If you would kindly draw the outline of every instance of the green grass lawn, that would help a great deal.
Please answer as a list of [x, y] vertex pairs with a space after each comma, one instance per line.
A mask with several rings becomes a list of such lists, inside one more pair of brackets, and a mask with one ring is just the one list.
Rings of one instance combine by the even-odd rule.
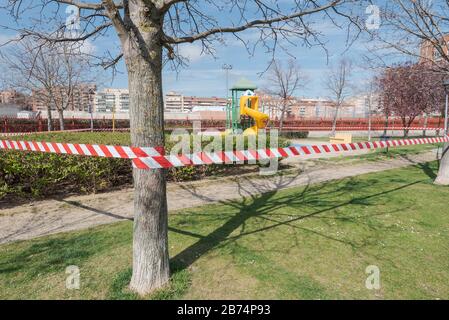
[[[148, 298], [166, 299], [177, 298], [334, 299], [449, 299], [449, 208], [447, 204], [449, 188], [432, 185], [437, 163], [432, 163], [355, 177], [327, 183], [269, 193], [240, 200], [179, 211], [170, 215], [169, 238], [173, 277], [169, 287]], [[129, 299], [138, 298], [125, 289], [130, 278], [132, 222], [123, 222], [82, 231], [62, 234], [0, 246], [0, 298], [38, 299], [42, 298], [71, 299]], [[75, 265], [80, 268], [81, 290], [65, 290], [65, 267]], [[380, 267], [381, 290], [369, 290], [365, 287], [366, 269], [370, 264]]]

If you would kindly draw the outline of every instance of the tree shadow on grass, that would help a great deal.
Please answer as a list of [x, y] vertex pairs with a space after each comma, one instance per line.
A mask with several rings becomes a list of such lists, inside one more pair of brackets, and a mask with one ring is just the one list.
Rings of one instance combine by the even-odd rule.
[[[427, 162], [421, 163], [423, 162], [418, 162], [412, 159], [407, 155], [403, 155], [402, 157], [408, 161], [416, 167], [422, 170], [430, 179], [434, 180], [437, 176], [437, 175], [432, 167], [432, 162]], [[436, 157], [435, 161], [437, 161], [437, 169], [439, 166], [439, 158], [438, 151]]]
[[[356, 178], [330, 182], [312, 186], [309, 182], [299, 191], [286, 191], [283, 195], [277, 194], [279, 190], [290, 186], [297, 176], [280, 176], [273, 180], [266, 179], [266, 184], [243, 178], [236, 182], [239, 194], [245, 198], [224, 201], [220, 203], [232, 209], [232, 216], [223, 218], [224, 223], [208, 234], [204, 235], [170, 226], [170, 231], [196, 238], [196, 242], [184, 249], [171, 259], [172, 275], [181, 277], [182, 281], [174, 281], [176, 287], [162, 292], [160, 297], [170, 298], [180, 296], [186, 282], [183, 278], [188, 267], [210, 251], [250, 235], [262, 235], [268, 231], [281, 227], [288, 227], [346, 245], [356, 249], [371, 244], [370, 239], [355, 240], [334, 236], [297, 224], [298, 221], [309, 219], [319, 219], [325, 221], [337, 220], [364, 226], [370, 229], [376, 230], [387, 227], [373, 222], [370, 217], [399, 211], [399, 210], [359, 216], [339, 215], [338, 210], [347, 206], [374, 206], [383, 204], [382, 196], [405, 189], [421, 182], [417, 181], [403, 184], [387, 190], [382, 190], [384, 182], [375, 178], [359, 180]], [[98, 231], [94, 230], [75, 236], [38, 240], [12, 257], [5, 256], [0, 261], [0, 273], [11, 273], [26, 270], [23, 277], [29, 279], [43, 273], [62, 270], [70, 264], [80, 265], [89, 257], [118, 244], [116, 238], [112, 237], [105, 242], [100, 236], [98, 240], [95, 236]], [[111, 297], [126, 298], [119, 289], [124, 282], [129, 280], [129, 271], [119, 274], [116, 287], [111, 287]], [[347, 196], [366, 187], [374, 187], [377, 183], [381, 191], [359, 196]], [[131, 235], [118, 241], [131, 243]], [[292, 246], [300, 245], [298, 239], [291, 239]], [[262, 221], [259, 226], [252, 223], [251, 219]], [[110, 215], [110, 213], [95, 209], [96, 213]], [[197, 191], [189, 187], [188, 191], [195, 195]], [[221, 215], [214, 211], [211, 216]], [[288, 211], [279, 212], [283, 208]], [[201, 193], [198, 197], [205, 197]]]
[[426, 162], [427, 163], [420, 163], [416, 164], [416, 167], [420, 168], [430, 179], [435, 180], [437, 176], [437, 175], [433, 169], [432, 168], [430, 163]]
[[[296, 222], [307, 219], [318, 218], [324, 221], [329, 219], [338, 220], [359, 225], [364, 225], [368, 228], [375, 230], [388, 227], [377, 224], [370, 217], [384, 215], [390, 213], [401, 212], [405, 209], [384, 212], [359, 217], [347, 216], [340, 216], [335, 212], [349, 205], [362, 206], [373, 206], [382, 204], [381, 196], [405, 189], [421, 182], [419, 181], [403, 184], [397, 187], [363, 196], [353, 197], [348, 200], [340, 200], [348, 197], [348, 193], [372, 186], [375, 181], [366, 180], [346, 179], [342, 181], [334, 181], [331, 188], [326, 188], [326, 184], [314, 185], [307, 184], [299, 193], [287, 193], [283, 195], [277, 195], [279, 190], [289, 185], [294, 177], [278, 177], [276, 182], [277, 188], [273, 191], [264, 192], [263, 186], [260, 194], [252, 194], [249, 189], [256, 187], [253, 182], [248, 179], [242, 179], [237, 182], [240, 194], [251, 195], [241, 199], [222, 201], [222, 204], [237, 210], [226, 222], [205, 236], [174, 228], [170, 228], [171, 231], [186, 235], [193, 236], [198, 239], [195, 243], [183, 250], [171, 259], [173, 261], [179, 263], [186, 269], [201, 257], [212, 250], [249, 235], [262, 234], [267, 231], [283, 226], [294, 228], [318, 236], [347, 245], [354, 249], [369, 245], [378, 239], [366, 238], [360, 241], [335, 237], [325, 233], [298, 225]], [[264, 220], [265, 225], [259, 228], [254, 229], [253, 223], [248, 223], [252, 219]], [[276, 212], [282, 208], [292, 209], [287, 214]], [[292, 246], [299, 245], [293, 238]], [[188, 189], [190, 193], [195, 194], [195, 189]], [[383, 182], [379, 181], [379, 189]], [[199, 193], [197, 197], [205, 197]], [[247, 231], [247, 225], [252, 227]], [[272, 185], [269, 190], [273, 190]], [[216, 215], [220, 213], [212, 213]]]

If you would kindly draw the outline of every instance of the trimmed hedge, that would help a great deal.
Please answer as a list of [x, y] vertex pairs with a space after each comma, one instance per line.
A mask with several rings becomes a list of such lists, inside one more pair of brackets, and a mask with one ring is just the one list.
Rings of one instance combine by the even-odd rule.
[[289, 139], [303, 139], [308, 138], [309, 134], [309, 132], [307, 131], [298, 131], [292, 132], [294, 131], [286, 131], [288, 132], [283, 132], [281, 133], [281, 137]]

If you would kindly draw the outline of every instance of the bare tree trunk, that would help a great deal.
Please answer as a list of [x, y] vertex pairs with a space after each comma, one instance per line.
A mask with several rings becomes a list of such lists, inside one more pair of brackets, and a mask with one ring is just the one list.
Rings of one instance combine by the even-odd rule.
[[403, 136], [405, 139], [408, 135], [408, 130], [405, 128], [408, 128], [406, 119], [404, 118], [402, 118], [402, 126], [404, 127], [403, 132]]
[[423, 132], [423, 136], [426, 137], [426, 131], [428, 120], [428, 116], [426, 113], [424, 116], [424, 121], [423, 128], [424, 126]]
[[336, 127], [338, 116], [339, 107], [341, 106], [337, 105], [334, 116], [333, 120], [331, 136], [334, 137], [335, 137], [336, 131]]
[[51, 107], [49, 106], [47, 106], [47, 131], [51, 131], [53, 130], [52, 115]]
[[284, 105], [281, 111], [280, 121], [279, 126], [279, 134], [281, 134], [282, 133], [284, 120], [285, 114], [285, 107]]
[[[165, 170], [161, 169], [153, 170], [145, 170], [133, 169], [134, 183], [134, 223], [133, 246], [133, 271], [130, 288], [140, 294], [145, 295], [167, 284], [169, 277], [169, 261], [167, 228], [168, 228]], [[139, 49], [129, 48], [130, 52], [125, 52], [126, 62], [129, 78], [131, 137], [133, 146], [143, 146], [147, 147], [164, 146], [164, 130], [162, 84], [162, 49], [159, 39], [156, 34], [144, 33], [146, 47], [141, 50], [146, 52], [142, 55]]]
[[409, 129], [404, 129], [404, 138], [408, 138], [409, 133]]
[[445, 143], [443, 147], [443, 151], [442, 156], [440, 162], [439, 169], [437, 177], [434, 182], [435, 184], [442, 185], [449, 185], [449, 143]]
[[370, 97], [368, 108], [368, 141], [371, 141], [371, 135], [372, 137], [371, 129], [372, 125], [371, 112], [371, 97]]
[[59, 120], [60, 130], [65, 130], [64, 121], [63, 109], [58, 109], [58, 114]]

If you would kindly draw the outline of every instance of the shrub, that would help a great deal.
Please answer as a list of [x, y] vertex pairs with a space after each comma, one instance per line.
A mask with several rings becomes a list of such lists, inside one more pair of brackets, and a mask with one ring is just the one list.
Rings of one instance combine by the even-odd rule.
[[26, 153], [17, 151], [2, 151], [0, 161], [0, 198], [8, 194], [17, 195], [21, 197], [40, 197], [46, 195], [51, 195], [65, 193], [88, 193], [95, 192], [107, 189], [113, 186], [129, 184], [131, 181], [131, 163], [125, 159], [112, 159], [50, 154], [33, 152]]
[[307, 131], [289, 131], [287, 132], [283, 132], [281, 133], [281, 137], [289, 139], [303, 139], [308, 138], [309, 132]]

